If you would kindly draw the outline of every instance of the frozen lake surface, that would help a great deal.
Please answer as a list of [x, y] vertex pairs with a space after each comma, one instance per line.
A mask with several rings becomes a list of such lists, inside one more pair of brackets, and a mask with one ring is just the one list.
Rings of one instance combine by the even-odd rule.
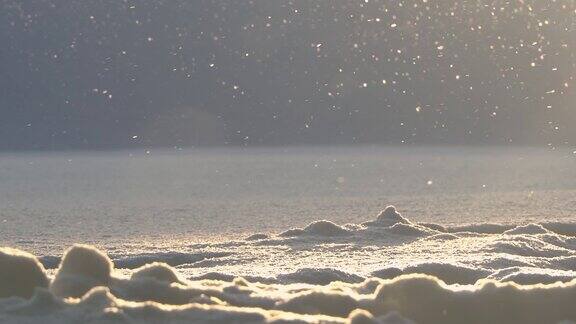
[[278, 232], [293, 227], [302, 227], [315, 220], [324, 219], [339, 223], [358, 223], [369, 220], [388, 204], [395, 204], [405, 216], [415, 221], [432, 222], [446, 225], [472, 223], [519, 223], [570, 219], [576, 215], [576, 155], [568, 150], [555, 151], [531, 148], [366, 148], [204, 149], [181, 151], [61, 153], [0, 154], [0, 237], [3, 244], [25, 248], [37, 253], [60, 251], [71, 242], [85, 242], [105, 246], [118, 241], [179, 239], [194, 242], [237, 238], [257, 232]]

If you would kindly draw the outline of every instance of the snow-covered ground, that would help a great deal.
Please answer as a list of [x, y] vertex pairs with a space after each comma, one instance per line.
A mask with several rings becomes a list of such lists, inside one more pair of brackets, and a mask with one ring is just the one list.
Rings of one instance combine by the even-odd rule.
[[[529, 148], [342, 148], [323, 149], [303, 148], [269, 149], [261, 148], [147, 152], [32, 154], [0, 155], [0, 244], [30, 252], [37, 257], [5, 248], [0, 254], [0, 297], [13, 297], [0, 299], [0, 320], [27, 323], [79, 321], [92, 322], [268, 322], [272, 321], [384, 323], [551, 323], [575, 319], [576, 270], [576, 156], [568, 149], [554, 151]], [[61, 255], [75, 242], [98, 247], [78, 246]], [[42, 287], [30, 302], [34, 287]]]

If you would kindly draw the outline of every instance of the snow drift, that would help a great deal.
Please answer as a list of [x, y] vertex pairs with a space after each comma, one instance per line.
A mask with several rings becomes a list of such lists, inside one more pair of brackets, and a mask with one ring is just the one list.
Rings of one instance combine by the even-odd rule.
[[476, 224], [451, 226], [429, 223], [416, 223], [401, 215], [393, 206], [389, 206], [372, 221], [341, 225], [328, 221], [317, 221], [301, 228], [295, 228], [276, 234], [257, 234], [237, 241], [185, 244], [179, 251], [166, 251], [153, 247], [134, 253], [122, 254], [118, 248], [108, 255], [89, 245], [74, 245], [61, 256], [43, 256], [39, 258], [25, 252], [8, 248], [0, 249], [0, 322], [39, 323], [85, 322], [90, 323], [230, 323], [449, 323], [557, 323], [576, 320], [576, 242], [573, 224], [545, 223], [520, 225], [506, 224]]
[[[165, 264], [154, 263], [132, 271], [130, 277], [119, 274], [108, 257], [92, 247], [76, 245], [66, 252], [53, 280], [49, 281], [36, 257], [24, 252], [4, 249], [1, 255], [2, 280], [17, 278], [10, 286], [2, 285], [2, 298], [0, 302], [0, 322], [34, 323], [91, 322], [105, 323], [157, 322], [244, 323], [480, 323], [552, 323], [576, 319], [576, 309], [572, 303], [576, 298], [576, 279], [566, 283], [527, 285], [483, 279], [472, 285], [450, 285], [436, 277], [418, 274], [402, 275], [393, 279], [368, 278], [354, 283], [335, 281], [325, 285], [299, 284], [286, 285], [258, 283], [236, 278], [230, 281], [182, 279], [176, 270]], [[473, 281], [476, 274], [468, 270], [467, 281]], [[435, 268], [439, 274], [444, 270]]]

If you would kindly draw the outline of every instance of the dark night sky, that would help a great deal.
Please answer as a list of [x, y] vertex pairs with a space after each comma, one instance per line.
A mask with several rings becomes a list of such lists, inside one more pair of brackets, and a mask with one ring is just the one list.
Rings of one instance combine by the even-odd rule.
[[361, 143], [396, 144], [513, 144], [551, 145], [576, 144], [576, 80], [576, 0], [537, 1], [369, 0], [362, 1], [198, 0], [82, 1], [48, 0], [0, 0], [0, 149], [17, 150], [44, 149], [94, 149], [128, 147], [218, 145], [348, 144]]

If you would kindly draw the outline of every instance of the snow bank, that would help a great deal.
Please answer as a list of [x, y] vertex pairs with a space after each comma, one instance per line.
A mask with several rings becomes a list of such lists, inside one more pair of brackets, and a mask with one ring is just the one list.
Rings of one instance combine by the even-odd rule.
[[363, 225], [368, 226], [384, 226], [388, 227], [392, 226], [396, 224], [410, 224], [411, 222], [407, 219], [402, 216], [396, 209], [396, 207], [392, 206], [387, 206], [377, 217], [376, 221], [371, 221], [363, 223]]

